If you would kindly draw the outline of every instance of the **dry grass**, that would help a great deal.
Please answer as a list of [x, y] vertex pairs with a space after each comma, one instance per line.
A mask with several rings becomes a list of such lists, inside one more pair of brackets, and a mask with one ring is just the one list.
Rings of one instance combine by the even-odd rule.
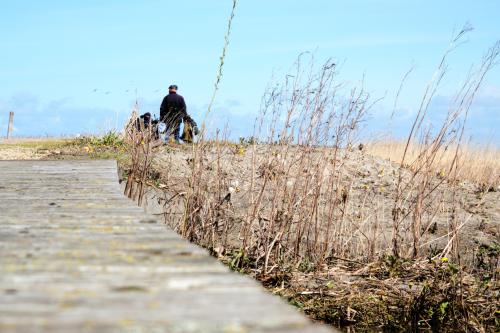
[[[463, 145], [460, 150], [461, 152], [461, 164], [459, 177], [460, 179], [469, 181], [482, 187], [487, 186], [497, 188], [500, 186], [500, 149], [491, 145]], [[402, 159], [405, 148], [406, 142], [395, 140], [378, 140], [367, 143], [365, 148], [368, 153], [374, 156], [380, 157], [396, 163], [400, 163]], [[434, 167], [435, 175], [446, 176], [446, 171], [454, 157], [456, 146], [451, 149], [439, 151], [436, 165]], [[410, 160], [416, 159], [421, 147], [414, 145], [410, 145], [408, 153]]]
[[[464, 295], [472, 295], [471, 289], [463, 284], [462, 271], [458, 268], [466, 256], [473, 258], [476, 246], [464, 247], [461, 235], [471, 224], [471, 201], [460, 184], [467, 160], [463, 148], [463, 129], [474, 95], [498, 54], [498, 45], [486, 56], [484, 64], [457, 92], [456, 104], [452, 105], [444, 121], [434, 132], [424, 126], [428, 107], [446, 70], [446, 53], [437, 72], [437, 79], [430, 82], [411, 131], [401, 153], [399, 166], [389, 164], [377, 170], [376, 178], [366, 169], [368, 160], [350, 148], [356, 140], [360, 123], [374, 102], [362, 87], [346, 88], [345, 84], [337, 82], [337, 70], [334, 62], [328, 61], [320, 66], [315, 65], [313, 56], [304, 62], [305, 55], [300, 56], [292, 73], [268, 89], [262, 99], [260, 119], [256, 123], [254, 137], [235, 148], [218, 132], [213, 140], [201, 139], [186, 156], [188, 171], [182, 175], [170, 171], [179, 169], [173, 159], [162, 161], [162, 168], [170, 170], [164, 178], [165, 222], [185, 237], [207, 248], [234, 269], [250, 273], [268, 285], [285, 287], [300, 271], [321, 275], [342, 263], [348, 263], [368, 267], [386, 260], [394, 265], [411, 262], [450, 260], [449, 268], [457, 282], [441, 297], [441, 283], [426, 288], [426, 280], [433, 281], [432, 268], [417, 278], [421, 289], [404, 300], [411, 309], [413, 317], [400, 319], [405, 328], [417, 329], [421, 323], [435, 319], [430, 312], [441, 309], [440, 323], [456, 328], [459, 323], [491, 327], [493, 313], [491, 309], [479, 320], [471, 319], [490, 299], [481, 297], [482, 289], [471, 307], [464, 306]], [[485, 272], [487, 286], [497, 293], [498, 259]], [[391, 281], [384, 277], [373, 282], [373, 293], [387, 294], [383, 284]], [[364, 307], [362, 298], [351, 305], [368, 317], [369, 307]], [[349, 290], [336, 289], [341, 301], [353, 297]], [[245, 165], [237, 175], [231, 171], [239, 158]], [[390, 317], [406, 310], [388, 304]], [[401, 284], [389, 293], [405, 293], [405, 280]], [[434, 299], [430, 308], [423, 307], [424, 299]], [[495, 243], [488, 251], [494, 257], [498, 255]], [[349, 320], [353, 315], [348, 311], [339, 317]], [[442, 307], [458, 310], [450, 316]], [[390, 326], [390, 318], [387, 323], [376, 323], [386, 328]], [[375, 310], [370, 317], [382, 315]], [[473, 210], [485, 202], [479, 201]]]
[[72, 143], [74, 139], [56, 138], [16, 138], [6, 139], [0, 138], [0, 149], [13, 148], [22, 148], [45, 149], [52, 149], [61, 147]]
[[146, 128], [142, 127], [138, 128], [137, 121], [139, 114], [139, 107], [137, 101], [134, 109], [125, 127], [123, 140], [126, 144], [130, 158], [127, 168], [128, 175], [124, 193], [128, 197], [138, 202], [138, 206], [142, 204], [144, 197], [148, 179], [150, 178], [152, 169], [151, 167], [154, 156], [152, 149], [160, 144], [155, 135], [153, 127]]
[[325, 272], [319, 273], [298, 273], [288, 283], [288, 288], [273, 288], [274, 292], [287, 299], [313, 318], [341, 326], [346, 326], [350, 332], [497, 332], [499, 327], [498, 310], [498, 280], [490, 280], [477, 283], [478, 275], [467, 273], [454, 264], [440, 260], [415, 262], [395, 261], [387, 258], [359, 268], [349, 268], [338, 265]]
[[[442, 325], [455, 329], [462, 325], [482, 331], [498, 326], [490, 295], [498, 295], [498, 244], [481, 246], [486, 259], [480, 259], [467, 273], [460, 267], [466, 252], [477, 256], [476, 247], [463, 246], [460, 235], [470, 226], [471, 215], [485, 203], [483, 195], [472, 207], [473, 197], [459, 183], [465, 173], [472, 174], [466, 153], [473, 150], [463, 149], [463, 132], [471, 103], [484, 77], [496, 61], [500, 48], [498, 43], [486, 56], [480, 69], [461, 87], [443, 122], [434, 131], [424, 126], [429, 106], [446, 71], [446, 53], [427, 89], [407, 140], [400, 148], [399, 166], [388, 162], [367, 170], [371, 161], [362, 153], [352, 149], [360, 123], [374, 102], [362, 86], [348, 89], [344, 83], [337, 82], [337, 67], [330, 59], [318, 67], [312, 56], [304, 63], [304, 54], [300, 56], [292, 73], [266, 91], [262, 100], [260, 118], [255, 125], [254, 137], [235, 146], [227, 142], [223, 134], [217, 131], [212, 140], [208, 140], [203, 125], [199, 140], [187, 149], [177, 149], [180, 160], [170, 150], [157, 171], [165, 171], [160, 178], [165, 222], [187, 239], [205, 247], [234, 269], [250, 273], [269, 286], [287, 289], [292, 278], [304, 273], [322, 276], [346, 263], [352, 266], [345, 271], [349, 278], [362, 277], [361, 285], [370, 287], [370, 294], [364, 295], [365, 286], [357, 291], [361, 298], [351, 303], [346, 313], [339, 315], [342, 320], [353, 320], [353, 313], [360, 311], [360, 317], [380, 318], [384, 307], [388, 308], [386, 322], [369, 322], [370, 326], [389, 328], [392, 322], [402, 323], [404, 329], [418, 330], [420, 326], [436, 319]], [[126, 193], [140, 202], [155, 158], [150, 136], [132, 129], [127, 131], [131, 148], [132, 163]], [[355, 298], [355, 290], [338, 288], [330, 292], [337, 293], [340, 304]], [[380, 298], [381, 310], [371, 309], [365, 297]], [[493, 183], [498, 172], [496, 161], [489, 166], [493, 178], [482, 178], [488, 184]], [[323, 289], [313, 286], [320, 301], [324, 300]], [[476, 274], [479, 278], [467, 284], [466, 274]], [[450, 51], [468, 29], [464, 28], [453, 42]], [[407, 293], [408, 284], [417, 286], [416, 292]], [[235, 173], [236, 161], [241, 161], [244, 167]], [[391, 303], [388, 294], [393, 294], [399, 303]], [[486, 222], [482, 221], [482, 230], [489, 230]], [[298, 289], [314, 279], [308, 277]], [[326, 284], [327, 289], [335, 289], [335, 284]], [[478, 173], [485, 176], [489, 170], [484, 169]], [[417, 277], [405, 281], [406, 274]], [[395, 315], [403, 315], [401, 319], [393, 320]], [[382, 269], [371, 269], [382, 263]], [[372, 142], [368, 150], [378, 146]], [[397, 295], [408, 293], [405, 299]], [[478, 311], [487, 306], [487, 312]]]

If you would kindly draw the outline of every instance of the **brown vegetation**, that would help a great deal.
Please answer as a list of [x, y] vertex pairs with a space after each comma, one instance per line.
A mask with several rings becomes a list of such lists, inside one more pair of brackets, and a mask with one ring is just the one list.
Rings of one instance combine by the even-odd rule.
[[[143, 186], [147, 177], [163, 192], [155, 198], [164, 205], [164, 221], [185, 237], [205, 247], [234, 269], [251, 274], [316, 318], [339, 324], [355, 324], [358, 329], [438, 330], [491, 331], [498, 329], [499, 257], [498, 193], [496, 189], [498, 170], [496, 162], [473, 171], [472, 164], [465, 163], [464, 128], [471, 103], [484, 77], [495, 63], [500, 47], [496, 44], [485, 57], [481, 66], [460, 89], [443, 122], [434, 130], [423, 127], [428, 107], [445, 74], [447, 55], [465, 33], [467, 28], [453, 40], [424, 96], [411, 130], [395, 163], [375, 158], [356, 145], [357, 129], [374, 102], [362, 88], [348, 88], [336, 82], [336, 64], [328, 61], [316, 69], [313, 57], [305, 66], [301, 55], [294, 72], [265, 92], [254, 136], [235, 144], [225, 141], [223, 133], [218, 132], [208, 141], [203, 130], [198, 142], [187, 148], [173, 146], [160, 148], [153, 161], [150, 141], [134, 140], [132, 155], [139, 149], [128, 183]], [[366, 149], [375, 154], [377, 145], [372, 143]], [[155, 172], [148, 171], [148, 165], [154, 165]]]
[[[470, 182], [474, 184], [481, 184], [485, 189], [500, 190], [500, 150], [494, 145], [486, 145], [470, 144], [461, 146], [461, 168], [459, 178]], [[383, 140], [376, 140], [365, 144], [367, 153], [398, 163], [401, 161], [406, 143], [402, 141], [388, 138]], [[449, 149], [439, 151], [436, 165], [434, 167], [433, 172], [438, 176], [443, 177], [447, 176], [447, 169], [454, 157], [456, 146], [453, 146]], [[408, 150], [407, 154], [410, 160], [415, 159], [420, 149], [415, 145], [411, 145]]]

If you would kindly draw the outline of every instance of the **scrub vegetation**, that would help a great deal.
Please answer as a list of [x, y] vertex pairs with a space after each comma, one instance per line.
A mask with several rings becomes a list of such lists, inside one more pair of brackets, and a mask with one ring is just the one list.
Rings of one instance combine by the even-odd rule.
[[[128, 135], [135, 143], [133, 151], [136, 157], [128, 171], [128, 186], [138, 189], [130, 196], [142, 202], [148, 196], [164, 207], [163, 221], [186, 238], [204, 247], [236, 271], [252, 275], [273, 292], [282, 296], [313, 318], [358, 331], [440, 331], [494, 332], [500, 329], [499, 273], [500, 225], [498, 151], [494, 148], [477, 148], [466, 144], [464, 129], [473, 100], [485, 77], [498, 60], [500, 45], [496, 44], [487, 52], [480, 65], [460, 87], [443, 121], [431, 128], [426, 126], [429, 106], [445, 77], [447, 58], [469, 29], [465, 28], [452, 41], [427, 88], [409, 134], [404, 141], [359, 143], [359, 127], [376, 101], [361, 87], [351, 87], [337, 80], [337, 65], [330, 60], [318, 66], [312, 55], [303, 53], [297, 60], [294, 70], [278, 82], [273, 82], [263, 96], [260, 115], [255, 124], [254, 136], [232, 143], [227, 140], [224, 132], [218, 130], [210, 137], [203, 131], [197, 142], [190, 146], [156, 146], [148, 141], [152, 136], [134, 133]], [[145, 184], [155, 188], [147, 195]]]

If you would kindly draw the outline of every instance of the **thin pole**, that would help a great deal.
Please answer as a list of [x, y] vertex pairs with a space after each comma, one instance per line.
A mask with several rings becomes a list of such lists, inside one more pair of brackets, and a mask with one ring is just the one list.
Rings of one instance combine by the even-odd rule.
[[11, 137], [13, 128], [14, 112], [11, 111], [9, 114], [9, 121], [7, 133], [7, 139], [9, 139]]

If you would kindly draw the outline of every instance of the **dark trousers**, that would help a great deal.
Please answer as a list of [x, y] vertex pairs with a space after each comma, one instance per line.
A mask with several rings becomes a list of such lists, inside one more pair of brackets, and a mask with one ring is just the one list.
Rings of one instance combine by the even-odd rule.
[[180, 131], [181, 119], [179, 119], [175, 121], [172, 126], [172, 130], [171, 132], [172, 134], [173, 132], [175, 141], [179, 141], [180, 137]]
[[164, 117], [163, 121], [166, 125], [167, 131], [171, 136], [173, 133], [175, 141], [179, 141], [180, 137], [180, 127], [182, 120], [183, 117], [181, 115], [175, 116], [168, 116]]

